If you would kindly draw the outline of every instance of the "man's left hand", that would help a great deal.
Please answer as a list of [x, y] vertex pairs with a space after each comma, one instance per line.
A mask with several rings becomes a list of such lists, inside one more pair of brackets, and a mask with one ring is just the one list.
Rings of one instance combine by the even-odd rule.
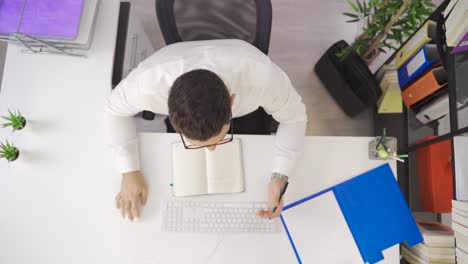
[[[283, 188], [286, 183], [284, 180], [277, 178], [272, 178], [269, 184], [268, 185], [268, 210], [259, 210], [257, 214], [260, 217], [267, 218], [271, 219], [280, 216], [280, 215], [282, 211], [284, 202], [283, 201], [283, 197], [280, 202], [278, 202], [281, 192]], [[273, 212], [274, 208], [276, 208], [275, 212]]]

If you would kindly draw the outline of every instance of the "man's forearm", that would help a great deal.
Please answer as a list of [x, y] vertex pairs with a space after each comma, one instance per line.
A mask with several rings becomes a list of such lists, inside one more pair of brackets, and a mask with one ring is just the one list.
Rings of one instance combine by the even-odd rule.
[[106, 112], [106, 120], [108, 131], [108, 135], [107, 139], [111, 148], [113, 156], [113, 163], [117, 171], [122, 174], [128, 172], [140, 170], [140, 166], [138, 145], [138, 141], [135, 122], [133, 116], [127, 117], [116, 116]]
[[273, 163], [273, 167], [272, 172], [282, 174], [286, 176], [291, 177], [293, 173], [293, 169], [295, 164], [302, 154], [303, 150], [303, 145], [305, 137], [306, 122], [298, 122], [300, 123], [284, 124], [280, 124], [277, 133], [275, 143], [275, 152]]

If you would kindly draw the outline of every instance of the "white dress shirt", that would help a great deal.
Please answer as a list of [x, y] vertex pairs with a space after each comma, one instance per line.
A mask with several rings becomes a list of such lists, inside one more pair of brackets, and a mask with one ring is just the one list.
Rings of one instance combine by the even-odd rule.
[[139, 156], [137, 136], [134, 115], [144, 110], [148, 110], [158, 114], [168, 115], [168, 96], [171, 85], [180, 75], [195, 69], [205, 69], [214, 72], [223, 80], [231, 94], [235, 94], [235, 98], [232, 108], [232, 117], [239, 117], [251, 113], [261, 106], [280, 123], [278, 129], [275, 142], [275, 155], [272, 165], [272, 171], [286, 175], [290, 177], [295, 163], [301, 154], [307, 119], [305, 106], [286, 74], [264, 54], [249, 43], [239, 40], [210, 40], [204, 41], [183, 42], [166, 46], [141, 63], [113, 90], [106, 108], [106, 119], [108, 123], [110, 145], [114, 154], [114, 161], [118, 171], [122, 173], [139, 170]]

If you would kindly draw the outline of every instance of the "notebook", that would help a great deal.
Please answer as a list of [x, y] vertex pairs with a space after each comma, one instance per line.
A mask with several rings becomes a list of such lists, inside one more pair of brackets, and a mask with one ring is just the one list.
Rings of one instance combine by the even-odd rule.
[[182, 143], [176, 143], [172, 144], [172, 163], [173, 185], [173, 196], [184, 196], [223, 193], [234, 193], [244, 191], [244, 178], [242, 160], [241, 142], [240, 139], [235, 139], [228, 144], [218, 145], [214, 151], [211, 151], [206, 148], [186, 150]]
[[452, 229], [440, 223], [432, 221], [418, 221], [417, 223], [422, 235], [424, 240], [424, 244], [429, 247], [438, 248], [436, 247], [447, 248], [454, 248], [455, 246], [454, 233]]

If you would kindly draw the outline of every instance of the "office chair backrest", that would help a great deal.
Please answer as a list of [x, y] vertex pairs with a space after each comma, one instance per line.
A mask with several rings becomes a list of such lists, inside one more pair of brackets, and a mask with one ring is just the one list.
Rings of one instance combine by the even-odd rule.
[[174, 11], [177, 26], [180, 36], [184, 41], [214, 39], [225, 39], [232, 38], [245, 40], [249, 42], [253, 42], [255, 38], [256, 28], [256, 4], [254, 0], [224, 0], [220, 1], [212, 0], [175, 0]]
[[268, 51], [271, 28], [271, 4], [270, 0], [156, 0], [156, 11], [161, 30], [167, 44], [185, 41], [217, 39], [241, 39], [251, 43], [267, 55]]

